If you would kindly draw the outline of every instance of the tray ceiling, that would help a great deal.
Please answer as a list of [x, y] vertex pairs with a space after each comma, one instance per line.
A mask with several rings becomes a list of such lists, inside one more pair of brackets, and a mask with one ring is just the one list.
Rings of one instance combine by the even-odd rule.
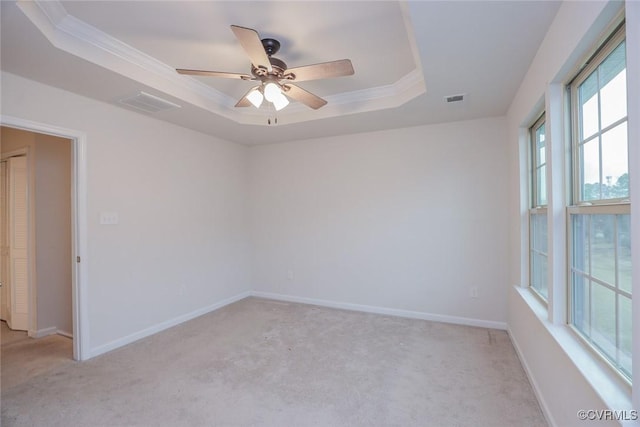
[[[117, 103], [118, 99], [143, 91], [181, 106], [175, 110], [156, 113], [155, 117], [244, 144], [265, 143], [492, 116], [504, 114], [558, 8], [558, 2], [462, 2], [326, 1], [144, 1], [32, 1], [24, 2], [2, 2], [2, 70], [107, 102]], [[266, 125], [274, 111], [233, 107], [236, 102], [252, 86], [251, 82], [179, 75], [174, 68], [192, 68], [241, 73], [249, 73], [250, 62], [229, 27], [231, 23], [256, 29], [262, 37], [277, 38], [283, 46], [276, 56], [292, 67], [346, 58], [351, 59], [356, 75], [301, 83], [302, 87], [328, 100], [327, 106], [315, 111], [295, 102], [277, 114], [278, 126]], [[443, 97], [465, 92], [465, 100], [457, 105], [447, 105]], [[47, 61], [46, 69], [29, 66], [37, 59]]]

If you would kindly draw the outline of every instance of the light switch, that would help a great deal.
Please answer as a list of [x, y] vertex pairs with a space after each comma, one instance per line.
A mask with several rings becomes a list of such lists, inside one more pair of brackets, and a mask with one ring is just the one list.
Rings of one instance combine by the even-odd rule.
[[103, 225], [114, 225], [118, 224], [118, 213], [116, 212], [101, 212], [100, 215], [100, 224]]

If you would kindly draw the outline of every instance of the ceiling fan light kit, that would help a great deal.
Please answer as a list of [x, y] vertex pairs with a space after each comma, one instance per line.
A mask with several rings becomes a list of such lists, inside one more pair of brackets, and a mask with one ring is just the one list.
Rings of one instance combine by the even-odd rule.
[[264, 97], [259, 88], [255, 88], [254, 90], [250, 91], [248, 95], [246, 95], [246, 97], [251, 103], [253, 105], [257, 108], [261, 108], [260, 107], [264, 99]]
[[261, 39], [255, 30], [248, 28], [232, 25], [232, 30], [251, 61], [251, 75], [245, 74], [187, 69], [175, 69], [179, 74], [217, 77], [256, 81], [261, 84], [253, 88], [242, 98], [237, 102], [236, 107], [246, 107], [250, 105], [260, 108], [265, 99], [272, 104], [276, 111], [280, 111], [290, 103], [289, 98], [302, 103], [314, 110], [326, 105], [327, 101], [305, 90], [293, 83], [297, 82], [353, 75], [354, 70], [350, 60], [346, 59], [298, 67], [289, 69], [284, 61], [272, 56], [280, 49], [280, 42], [271, 38]]
[[264, 96], [267, 101], [272, 102], [280, 95], [281, 95], [281, 91], [279, 86], [276, 83], [270, 82], [264, 86]]
[[280, 111], [288, 105], [289, 105], [289, 101], [286, 96], [281, 93], [274, 98], [272, 102], [276, 110], [276, 111]]

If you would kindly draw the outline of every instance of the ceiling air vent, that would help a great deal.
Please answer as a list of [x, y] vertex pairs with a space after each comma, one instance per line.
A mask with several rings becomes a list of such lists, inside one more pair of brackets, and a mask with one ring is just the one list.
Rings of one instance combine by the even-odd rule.
[[150, 113], [155, 113], [177, 108], [181, 108], [181, 106], [153, 95], [140, 91], [135, 95], [120, 99], [119, 102], [125, 105]]
[[460, 102], [464, 100], [464, 98], [465, 94], [456, 94], [458, 95], [453, 95], [447, 96], [444, 98], [447, 103], [451, 103]]

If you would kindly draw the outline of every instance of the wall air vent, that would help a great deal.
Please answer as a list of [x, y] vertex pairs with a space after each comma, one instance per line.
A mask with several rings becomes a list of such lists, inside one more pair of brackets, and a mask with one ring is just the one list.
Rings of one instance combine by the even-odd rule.
[[444, 98], [447, 103], [451, 103], [460, 102], [464, 100], [465, 94], [456, 94], [458, 95], [453, 95], [447, 96]]
[[153, 95], [147, 93], [140, 90], [137, 94], [119, 100], [118, 102], [142, 111], [150, 113], [155, 113], [177, 108], [181, 108], [181, 106]]

